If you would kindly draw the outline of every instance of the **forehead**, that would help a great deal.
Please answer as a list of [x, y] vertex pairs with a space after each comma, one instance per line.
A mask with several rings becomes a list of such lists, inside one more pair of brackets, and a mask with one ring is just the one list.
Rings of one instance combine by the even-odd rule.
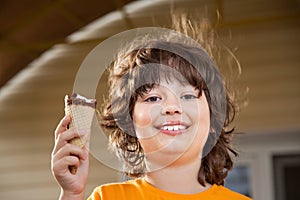
[[186, 82], [184, 83], [179, 81], [175, 79], [172, 79], [168, 81], [164, 80], [161, 80], [160, 83], [153, 84], [149, 86], [146, 86], [147, 89], [138, 92], [139, 96], [142, 97], [145, 95], [154, 94], [164, 94], [171, 93], [176, 95], [177, 96], [181, 95], [185, 93], [192, 93], [199, 92], [199, 89]]
[[176, 82], [180, 84], [181, 85], [191, 85], [196, 86], [196, 83], [202, 82], [203, 80], [200, 74], [196, 72], [197, 71], [191, 69], [191, 66], [187, 66], [183, 65], [174, 67], [175, 66], [169, 66], [162, 64], [156, 63], [152, 63], [150, 64], [146, 64], [141, 67], [136, 68], [137, 72], [134, 76], [135, 78], [135, 83], [140, 86], [142, 85], [149, 84], [160, 84], [165, 83]]
[[156, 83], [156, 87], [157, 86], [169, 88], [175, 88], [173, 89], [180, 88], [194, 88], [194, 86], [192, 86], [186, 78], [181, 75], [183, 77], [173, 76], [169, 76], [167, 77], [161, 76], [159, 81], [160, 82]]
[[167, 79], [161, 78], [160, 81], [154, 84], [153, 83], [153, 88], [159, 88], [157, 87], [166, 88], [171, 88], [175, 90], [178, 89], [178, 90], [184, 88], [188, 89], [192, 88], [196, 88], [195, 87], [191, 85], [188, 81], [181, 81], [172, 77], [173, 78]]

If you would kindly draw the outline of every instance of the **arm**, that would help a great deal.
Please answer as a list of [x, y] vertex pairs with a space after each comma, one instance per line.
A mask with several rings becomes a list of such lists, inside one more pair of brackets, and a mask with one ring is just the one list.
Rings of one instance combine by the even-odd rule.
[[[52, 153], [51, 166], [52, 172], [61, 189], [60, 200], [71, 200], [84, 199], [84, 195], [88, 176], [89, 159], [88, 148], [81, 148], [73, 144], [68, 143], [70, 140], [76, 137], [84, 135], [84, 133], [78, 133], [71, 129], [66, 129], [71, 120], [71, 116], [65, 116], [58, 125], [55, 132], [55, 145]], [[76, 174], [72, 174], [69, 169], [69, 166], [76, 166], [77, 170]], [[89, 141], [86, 142], [89, 143]]]

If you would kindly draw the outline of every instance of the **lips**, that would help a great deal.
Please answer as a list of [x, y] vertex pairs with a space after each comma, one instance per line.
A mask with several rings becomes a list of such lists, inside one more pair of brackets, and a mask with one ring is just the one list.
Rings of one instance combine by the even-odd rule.
[[189, 127], [188, 125], [179, 121], [168, 121], [170, 122], [166, 122], [162, 124], [162, 125], [158, 127], [161, 133], [162, 133], [173, 136], [181, 134], [185, 132]]

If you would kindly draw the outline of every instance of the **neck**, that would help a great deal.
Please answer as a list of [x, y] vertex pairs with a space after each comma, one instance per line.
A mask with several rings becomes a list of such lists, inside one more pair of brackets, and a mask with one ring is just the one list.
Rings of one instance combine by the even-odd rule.
[[196, 160], [188, 163], [184, 165], [177, 165], [173, 164], [158, 170], [146, 173], [146, 181], [153, 185], [156, 188], [170, 192], [184, 194], [193, 194], [197, 193], [202, 192], [211, 186], [207, 183], [205, 187], [200, 184], [197, 179], [199, 170], [201, 165], [201, 159], [196, 159]]

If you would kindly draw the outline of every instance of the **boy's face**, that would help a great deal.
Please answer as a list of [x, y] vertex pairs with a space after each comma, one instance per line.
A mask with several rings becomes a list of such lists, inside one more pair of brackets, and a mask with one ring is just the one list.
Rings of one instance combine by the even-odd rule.
[[210, 116], [209, 107], [204, 92], [202, 92], [202, 96], [198, 97], [199, 92], [192, 86], [188, 84], [184, 85], [175, 80], [169, 81], [161, 81], [160, 85], [156, 86], [150, 91], [137, 99], [134, 107], [132, 116], [137, 136], [146, 156], [146, 162], [148, 169], [153, 170], [164, 167], [171, 164], [180, 164], [180, 162], [187, 162], [201, 158], [201, 153], [208, 136], [210, 125]]

